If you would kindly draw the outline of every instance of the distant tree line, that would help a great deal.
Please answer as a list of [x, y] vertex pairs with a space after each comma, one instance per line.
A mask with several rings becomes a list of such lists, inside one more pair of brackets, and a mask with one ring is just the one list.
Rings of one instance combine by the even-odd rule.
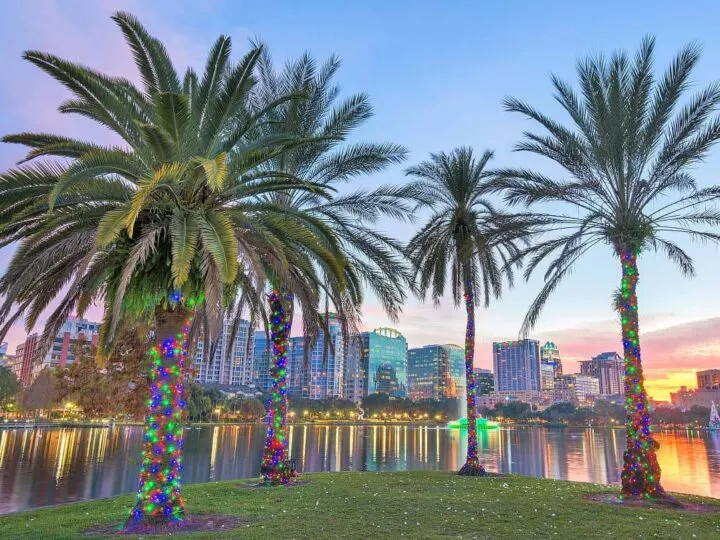
[[361, 403], [366, 419], [375, 417], [382, 418], [393, 418], [398, 415], [403, 416], [407, 414], [410, 418], [420, 417], [433, 419], [437, 416], [444, 418], [456, 418], [461, 408], [461, 400], [451, 398], [439, 400], [426, 399], [417, 401], [413, 401], [409, 399], [392, 399], [386, 394], [372, 394], [362, 399]]
[[[497, 404], [494, 409], [481, 408], [481, 414], [487, 418], [512, 420], [518, 422], [529, 422], [558, 423], [576, 425], [623, 425], [625, 421], [625, 409], [623, 405], [603, 400], [597, 400], [593, 407], [579, 406], [566, 402], [556, 403], [542, 411], [533, 410], [529, 404], [516, 401]], [[696, 406], [687, 411], [669, 407], [661, 407], [654, 409], [653, 414], [654, 425], [661, 427], [686, 426], [705, 427], [708, 423], [710, 411], [707, 407]]]
[[[97, 363], [95, 347], [87, 347], [80, 343], [75, 348], [76, 361], [65, 369], [42, 370], [28, 388], [22, 389], [13, 373], [5, 367], [0, 367], [0, 405], [9, 411], [16, 402], [21, 410], [30, 412], [55, 408], [71, 401], [86, 418], [124, 417], [141, 421], [145, 410], [145, 374], [149, 368], [143, 335], [134, 330], [125, 334], [114, 351], [104, 362]], [[290, 421], [339, 420], [355, 420], [362, 408], [365, 420], [443, 421], [458, 418], [462, 400], [452, 399], [415, 401], [391, 398], [386, 394], [370, 394], [359, 404], [336, 398], [317, 400], [294, 396], [290, 398]], [[580, 406], [565, 402], [555, 404], [540, 412], [524, 402], [512, 401], [497, 404], [494, 408], [482, 408], [479, 413], [485, 418], [523, 423], [539, 423], [606, 426], [624, 424], [626, 411], [622, 405], [600, 399], [592, 407]], [[262, 422], [265, 418], [264, 398], [229, 397], [216, 388], [205, 388], [191, 380], [186, 382], [188, 420], [192, 422], [225, 421]], [[695, 406], [685, 412], [668, 406], [654, 409], [654, 425], [661, 427], [686, 426], [705, 427], [711, 411], [707, 407]]]
[[11, 370], [4, 366], [0, 366], [0, 410], [5, 407], [11, 405], [13, 400], [20, 390], [21, 387], [17, 379]]

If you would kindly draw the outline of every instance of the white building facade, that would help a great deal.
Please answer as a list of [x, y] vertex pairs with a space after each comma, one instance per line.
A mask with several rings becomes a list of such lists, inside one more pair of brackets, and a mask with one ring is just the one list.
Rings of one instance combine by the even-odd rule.
[[250, 322], [242, 319], [238, 328], [234, 340], [230, 343], [232, 321], [226, 319], [223, 323], [223, 331], [219, 337], [213, 358], [209, 362], [204, 362], [204, 356], [206, 344], [202, 340], [198, 340], [195, 358], [194, 367], [197, 371], [195, 381], [201, 384], [214, 384], [235, 386], [244, 385], [249, 385], [253, 383], [253, 362], [254, 332], [250, 332]]

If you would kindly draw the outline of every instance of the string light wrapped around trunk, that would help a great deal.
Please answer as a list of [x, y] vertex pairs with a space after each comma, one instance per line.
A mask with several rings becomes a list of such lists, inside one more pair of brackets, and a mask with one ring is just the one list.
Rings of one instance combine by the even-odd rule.
[[267, 431], [261, 468], [264, 481], [271, 484], [288, 484], [296, 473], [289, 465], [287, 457], [287, 433], [286, 424], [288, 409], [287, 380], [287, 372], [293, 296], [288, 293], [284, 293], [274, 290], [268, 297], [269, 304], [271, 309], [270, 320], [270, 328], [272, 347], [272, 360], [270, 370], [272, 381], [270, 396], [267, 403], [267, 415], [266, 419]]
[[636, 289], [638, 280], [637, 253], [632, 251], [626, 251], [621, 255], [622, 275], [620, 309], [625, 368], [624, 386], [626, 399], [626, 415], [627, 445], [624, 455], [624, 467], [621, 475], [622, 485], [622, 496], [637, 498], [653, 498], [663, 494], [660, 479], [661, 473], [656, 453], [658, 445], [651, 435], [649, 401], [645, 388], [640, 353], [637, 298]]
[[475, 476], [486, 476], [486, 471], [480, 463], [478, 454], [477, 433], [476, 386], [475, 382], [474, 369], [475, 329], [474, 321], [475, 307], [472, 281], [467, 281], [464, 296], [467, 318], [465, 341], [465, 366], [466, 388], [466, 403], [468, 428], [467, 437], [467, 455], [465, 463], [459, 472], [460, 475]]
[[147, 405], [137, 500], [131, 512], [129, 524], [133, 526], [181, 522], [184, 516], [184, 504], [181, 496], [183, 432], [186, 405], [187, 406], [183, 381], [188, 353], [188, 336], [192, 318], [191, 314], [197, 302], [193, 299], [185, 300], [177, 291], [168, 298], [175, 311], [169, 315], [178, 320], [178, 332], [173, 336], [160, 334], [160, 329], [156, 331], [158, 341], [149, 351], [151, 365], [148, 376], [150, 395]]

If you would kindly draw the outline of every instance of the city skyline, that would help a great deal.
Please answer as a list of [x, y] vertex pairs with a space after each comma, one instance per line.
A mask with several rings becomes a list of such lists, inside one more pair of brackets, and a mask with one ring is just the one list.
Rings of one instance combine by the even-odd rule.
[[[684, 370], [673, 369], [673, 350], [667, 347], [677, 339], [682, 340], [685, 335], [694, 331], [691, 325], [680, 325], [673, 334], [664, 329], [644, 333], [643, 347], [645, 355], [654, 354], [657, 362], [664, 366], [658, 369], [649, 368], [656, 374], [656, 378], [648, 382], [648, 392], [654, 400], [669, 401], [671, 392], [676, 392], [683, 386], [694, 387], [696, 382], [696, 372], [706, 369], [714, 369], [720, 367], [720, 360], [714, 361], [715, 356], [710, 356], [710, 361], [705, 365]], [[581, 363], [603, 353], [621, 351], [620, 347], [603, 349], [601, 345], [611, 343], [614, 337], [613, 328], [609, 326], [602, 332], [596, 333], [601, 339], [592, 339], [593, 335], [572, 343], [569, 355], [563, 343], [554, 338], [554, 334], [532, 334], [528, 339], [533, 339], [543, 343], [550, 340], [557, 345], [565, 374], [579, 374], [581, 370]], [[515, 341], [509, 338], [502, 339], [482, 337], [476, 340], [476, 353], [475, 368], [493, 370], [492, 344], [496, 342]], [[8, 344], [7, 355], [15, 355], [18, 346], [22, 346], [29, 334], [19, 333], [23, 336], [14, 343], [9, 334], [7, 340]], [[421, 343], [408, 341], [408, 349], [416, 349], [441, 344], [440, 340]], [[393, 329], [399, 331], [407, 340], [407, 334], [402, 330], [403, 324], [396, 324]], [[714, 327], [720, 330], [720, 320], [717, 327], [708, 326], [706, 331], [711, 332]], [[657, 378], [658, 372], [668, 373], [665, 378]], [[262, 328], [258, 327], [254, 331], [262, 333]], [[302, 337], [294, 332], [293, 337]], [[85, 319], [92, 320], [86, 313]], [[373, 332], [375, 328], [363, 332]]]
[[[201, 66], [207, 48], [218, 33], [230, 33], [238, 51], [245, 50], [248, 38], [258, 36], [266, 41], [278, 65], [307, 49], [320, 58], [336, 53], [344, 59], [338, 77], [344, 92], [367, 91], [375, 108], [375, 116], [358, 134], [367, 139], [392, 140], [411, 148], [409, 161], [380, 176], [363, 180], [367, 186], [404, 182], [402, 170], [430, 153], [462, 144], [497, 150], [492, 166], [532, 166], [552, 173], [549, 164], [510, 152], [527, 124], [521, 119], [503, 112], [499, 101], [508, 94], [522, 98], [542, 109], [560, 115], [551, 95], [548, 73], [556, 73], [574, 83], [574, 66], [577, 59], [599, 51], [608, 53], [620, 47], [633, 51], [647, 32], [658, 36], [657, 70], [663, 69], [680, 46], [697, 39], [705, 48], [694, 79], [696, 89], [715, 79], [720, 47], [713, 24], [720, 14], [718, 3], [698, 2], [706, 16], [699, 20], [682, 17], [682, 6], [671, 2], [621, 4], [625, 17], [618, 22], [611, 4], [604, 12], [594, 13], [592, 27], [569, 26], [556, 12], [587, 18], [590, 8], [570, 2], [552, 7], [529, 5], [519, 12], [509, 6], [479, 6], [461, 2], [452, 12], [438, 5], [378, 4], [370, 10], [341, 6], [286, 6], [270, 20], [261, 9], [238, 8], [231, 2], [216, 1], [201, 9], [183, 9], [182, 2], [117, 2], [112, 5], [88, 1], [82, 10], [48, 1], [10, 4], [0, 25], [0, 43], [5, 53], [0, 62], [8, 78], [0, 93], [0, 111], [4, 133], [33, 130], [91, 137], [100, 142], [113, 143], [107, 132], [78, 119], [61, 115], [55, 110], [67, 95], [62, 88], [20, 58], [24, 49], [48, 50], [115, 75], [137, 79], [137, 69], [108, 16], [115, 8], [133, 11], [168, 45], [179, 66]], [[688, 244], [682, 246], [695, 258], [699, 276], [692, 280], [683, 279], [671, 264], [654, 255], [641, 256], [639, 289], [641, 341], [648, 393], [657, 399], [667, 399], [671, 390], [694, 383], [694, 371], [720, 366], [720, 278], [715, 271], [719, 257], [717, 247]], [[611, 309], [611, 295], [620, 282], [616, 263], [608, 249], [596, 249], [550, 301], [533, 339], [557, 341], [568, 372], [578, 372], [578, 362], [604, 351], [620, 351], [620, 326]], [[399, 325], [388, 321], [375, 298], [370, 297], [364, 307], [364, 329], [396, 325], [413, 348], [429, 343], [463, 343], [464, 313], [444, 297], [441, 309], [409, 298]], [[476, 367], [491, 367], [491, 342], [515, 339], [526, 309], [542, 283], [536, 278], [507, 292], [487, 310], [478, 311]], [[714, 175], [720, 154], [716, 148], [695, 172], [700, 188], [718, 182]], [[0, 170], [6, 170], [23, 156], [21, 147], [0, 145]], [[18, 322], [6, 339], [12, 352], [27, 334]], [[400, 223], [391, 229], [402, 240], [408, 240], [415, 226]], [[14, 246], [0, 249], [0, 273], [4, 270]], [[490, 17], [495, 23], [475, 36], [475, 23]], [[347, 25], [349, 32], [327, 32], [334, 20]], [[423, 73], [423, 66], [431, 64], [440, 70], [432, 78]], [[514, 47], [506, 48], [508, 26], [513, 28]], [[464, 47], [458, 48], [453, 33], [464, 35]], [[84, 315], [91, 320], [101, 318], [94, 308]], [[563, 35], [562, 41], [542, 36]], [[452, 54], [453, 62], [438, 61]], [[486, 83], [502, 79], [503, 85]], [[463, 84], [447, 85], [449, 79]]]

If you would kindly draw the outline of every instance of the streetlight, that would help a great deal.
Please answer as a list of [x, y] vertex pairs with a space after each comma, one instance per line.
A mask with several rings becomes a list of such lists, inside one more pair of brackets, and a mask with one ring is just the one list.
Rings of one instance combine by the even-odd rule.
[[219, 407], [215, 408], [214, 413], [217, 414], [217, 420], [219, 423], [220, 419], [220, 415], [221, 409], [222, 408]]

